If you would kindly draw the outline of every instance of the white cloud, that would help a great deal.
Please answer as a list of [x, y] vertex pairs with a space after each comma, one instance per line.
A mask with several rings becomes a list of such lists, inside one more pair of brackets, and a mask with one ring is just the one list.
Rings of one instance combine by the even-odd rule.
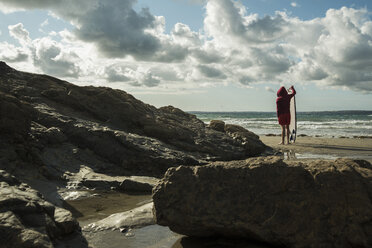
[[321, 21], [323, 29], [316, 42], [313, 47], [308, 49], [301, 62], [296, 64], [293, 68], [295, 72], [297, 67], [301, 73], [300, 78], [309, 80], [319, 80], [323, 85], [346, 86], [355, 90], [372, 91], [372, 36], [366, 32], [361, 31], [368, 29], [369, 22], [366, 16], [368, 11], [364, 10], [357, 10], [344, 7], [338, 10], [330, 9]]
[[20, 23], [13, 25], [9, 25], [8, 27], [10, 36], [14, 38], [20, 42], [21, 44], [30, 42], [29, 32], [25, 29], [22, 23]]
[[291, 2], [291, 6], [294, 7], [299, 7], [298, 3], [294, 2]]
[[[76, 28], [74, 32], [79, 39], [96, 44], [102, 54], [108, 57], [117, 58], [121, 58], [130, 55], [142, 59], [157, 59], [159, 56], [152, 57], [157, 51], [163, 48], [159, 38], [153, 35], [149, 30], [158, 28], [158, 19], [154, 16], [145, 8], [137, 12], [133, 8], [134, 0], [113, 0], [109, 1], [99, 0], [84, 0], [80, 1], [66, 0], [57, 1], [35, 0], [28, 1], [22, 0], [2, 0], [3, 3], [13, 8], [28, 9], [35, 9], [37, 8], [49, 10], [58, 16], [74, 24]], [[179, 57], [179, 54], [174, 55]]]
[[43, 72], [56, 76], [65, 77], [78, 77], [80, 68], [76, 65], [79, 60], [79, 56], [75, 52], [67, 51], [62, 47], [55, 41], [49, 38], [43, 38], [41, 39], [37, 39], [33, 41], [33, 57], [35, 66], [41, 68]]
[[114, 83], [120, 82], [126, 85], [130, 85], [136, 87], [154, 87], [159, 85], [161, 78], [153, 73], [151, 68], [146, 69], [142, 67], [133, 66], [124, 64], [113, 64], [105, 67], [104, 73], [106, 77], [109, 82]]
[[29, 57], [29, 51], [28, 51], [23, 48], [19, 47], [15, 47], [14, 45], [4, 42], [2, 43], [0, 43], [0, 60], [2, 60], [11, 63], [17, 63], [27, 61]]
[[226, 79], [226, 75], [223, 73], [221, 69], [217, 68], [214, 66], [202, 65], [198, 65], [197, 68], [202, 75], [206, 77], [211, 78]]
[[[15, 61], [32, 59], [36, 67], [40, 68], [43, 72], [66, 77], [97, 78], [98, 83], [106, 81], [133, 87], [154, 87], [173, 90], [183, 87], [188, 88], [225, 83], [233, 83], [247, 86], [259, 83], [277, 84], [288, 80], [307, 83], [315, 83], [322, 86], [345, 87], [355, 90], [372, 92], [372, 23], [369, 12], [365, 9], [342, 8], [328, 10], [326, 16], [305, 21], [278, 11], [274, 16], [261, 17], [248, 11], [241, 2], [230, 0], [210, 0], [206, 2], [204, 25], [202, 32], [194, 32], [187, 24], [177, 23], [169, 34], [165, 33], [165, 18], [161, 16], [154, 16], [148, 8], [137, 11], [133, 9], [134, 0], [121, 1], [85, 0], [79, 1], [67, 0], [57, 1], [35, 0], [1, 0], [2, 5], [6, 4], [8, 12], [13, 8], [31, 9], [36, 8], [45, 9], [74, 25], [75, 30], [51, 33], [46, 37], [31, 41], [28, 33], [21, 24], [9, 26], [10, 34], [20, 42], [21, 46], [16, 47], [0, 43], [2, 47], [9, 46], [9, 53], [1, 52], [0, 57]], [[300, 6], [295, 2], [291, 2], [292, 7]]]
[[206, 6], [206, 17], [204, 21], [204, 28], [208, 35], [218, 41], [226, 47], [242, 47], [242, 43], [247, 46], [270, 43], [282, 38], [288, 33], [286, 20], [278, 13], [275, 17], [267, 16], [260, 18], [256, 14], [246, 15], [246, 10], [244, 6], [233, 1], [229, 0], [209, 0]]

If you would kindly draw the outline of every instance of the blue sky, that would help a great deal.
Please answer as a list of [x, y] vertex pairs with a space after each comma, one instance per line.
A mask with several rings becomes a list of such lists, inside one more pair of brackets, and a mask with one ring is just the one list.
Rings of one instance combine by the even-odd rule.
[[338, 0], [332, 1], [316, 0], [298, 1], [276, 0], [155, 0], [109, 0], [83, 0], [78, 2], [71, 0], [52, 1], [42, 0], [0, 0], [0, 59], [17, 69], [52, 75], [79, 85], [107, 86], [124, 90], [147, 103], [157, 106], [172, 105], [184, 110], [217, 111], [275, 111], [276, 90], [282, 85], [287, 86], [294, 85], [298, 93], [297, 97], [298, 111], [337, 110], [372, 110], [372, 40], [371, 1], [366, 0], [354, 1]]

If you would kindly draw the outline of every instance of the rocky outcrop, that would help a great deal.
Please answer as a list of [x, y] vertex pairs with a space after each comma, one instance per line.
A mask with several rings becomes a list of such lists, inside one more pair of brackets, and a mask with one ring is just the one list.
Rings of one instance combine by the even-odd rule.
[[161, 177], [170, 166], [198, 164], [204, 163], [208, 161], [240, 159], [259, 155], [267, 148], [259, 139], [246, 130], [220, 132], [207, 127], [201, 120], [197, 119], [195, 115], [189, 114], [171, 106], [156, 108], [140, 101], [123, 91], [104, 87], [80, 87], [49, 76], [21, 72], [13, 69], [1, 61], [0, 66], [0, 93], [1, 109], [0, 124], [1, 130], [11, 131], [9, 136], [16, 137], [23, 142], [28, 142], [28, 147], [32, 148], [32, 155], [39, 159], [40, 170], [48, 177], [52, 179], [60, 179], [68, 166], [69, 171], [78, 171], [80, 165], [85, 165], [99, 172], [109, 173], [117, 175], [148, 175]]
[[[0, 247], [67, 247], [72, 242], [71, 247], [87, 247], [86, 240], [81, 236], [80, 227], [69, 211], [62, 208], [64, 199], [76, 199], [84, 195], [78, 191], [85, 188], [107, 190], [115, 190], [138, 194], [149, 194], [158, 180], [170, 166], [204, 164], [209, 161], [239, 159], [259, 155], [267, 148], [258, 138], [246, 140], [240, 135], [231, 135], [227, 132], [219, 132], [209, 128], [194, 115], [186, 113], [171, 106], [156, 108], [140, 101], [123, 91], [104, 87], [80, 87], [52, 77], [17, 71], [0, 61]], [[141, 223], [153, 223], [151, 208], [147, 206], [137, 217], [123, 215], [123, 223], [130, 219], [136, 219]], [[146, 216], [145, 220], [140, 219], [141, 214]]]
[[[38, 192], [27, 185], [18, 181], [18, 180], [2, 170], [0, 170], [0, 232], [1, 242], [0, 247], [21, 247], [34, 248], [52, 247], [56, 240], [72, 234], [81, 236], [80, 229], [79, 225], [70, 212], [64, 209], [56, 207], [52, 204], [44, 200]], [[81, 237], [80, 247], [88, 247], [83, 238]]]
[[372, 166], [368, 162], [345, 159], [340, 159], [333, 161], [323, 161], [287, 162], [275, 157], [260, 157], [240, 161], [222, 162], [214, 162], [204, 166], [170, 168], [160, 183], [155, 187], [153, 195], [155, 217], [158, 224], [168, 226], [175, 232], [191, 236], [210, 236], [217, 235], [222, 236], [247, 238], [287, 247], [372, 247]]

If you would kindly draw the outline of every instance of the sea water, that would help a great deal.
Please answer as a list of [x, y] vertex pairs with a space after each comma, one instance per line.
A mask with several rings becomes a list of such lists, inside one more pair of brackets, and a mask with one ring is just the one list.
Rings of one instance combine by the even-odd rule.
[[[298, 135], [333, 137], [358, 137], [363, 136], [372, 137], [372, 111], [325, 111], [323, 112], [297, 112], [297, 121]], [[275, 112], [196, 112], [189, 112], [196, 115], [196, 116], [207, 124], [212, 120], [221, 120], [228, 124], [237, 124], [259, 135], [280, 134], [280, 128], [278, 124], [277, 117]]]

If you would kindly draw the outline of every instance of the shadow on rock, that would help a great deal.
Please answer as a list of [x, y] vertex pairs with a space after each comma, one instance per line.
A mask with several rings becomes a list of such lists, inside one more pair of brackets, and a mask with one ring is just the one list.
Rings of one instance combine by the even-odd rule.
[[274, 247], [267, 244], [260, 243], [253, 241], [241, 239], [228, 239], [219, 237], [209, 238], [187, 237], [182, 237], [171, 247], [174, 248], [211, 248], [209, 247], [218, 248], [267, 248]]

